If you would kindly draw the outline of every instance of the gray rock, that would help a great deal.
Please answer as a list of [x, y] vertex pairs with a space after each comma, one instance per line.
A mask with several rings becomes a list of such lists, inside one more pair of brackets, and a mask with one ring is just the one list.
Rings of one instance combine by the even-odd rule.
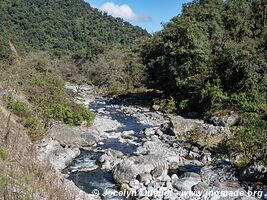
[[101, 169], [104, 170], [111, 170], [112, 166], [111, 168], [111, 164], [110, 161], [106, 160], [102, 165]]
[[180, 179], [185, 178], [191, 178], [196, 179], [200, 181], [201, 181], [201, 176], [199, 174], [192, 172], [186, 172], [179, 177]]
[[74, 148], [65, 147], [65, 148], [61, 146], [59, 142], [57, 140], [49, 139], [44, 139], [41, 143], [37, 145], [38, 157], [41, 161], [49, 162], [55, 169], [60, 171], [67, 167], [73, 160], [75, 158], [80, 155], [80, 151], [79, 148], [73, 147]]
[[112, 149], [107, 149], [105, 152], [109, 155], [113, 157], [114, 158], [123, 158], [124, 154], [120, 151]]
[[129, 182], [129, 186], [137, 190], [141, 188], [142, 186], [142, 185], [139, 181], [135, 179], [136, 180], [132, 180]]
[[159, 180], [163, 180], [164, 176], [168, 173], [167, 168], [166, 166], [158, 166], [151, 171], [151, 175], [155, 178]]
[[265, 166], [258, 164], [254, 162], [248, 166], [243, 169], [240, 174], [240, 175], [243, 180], [250, 181], [260, 181], [264, 180], [264, 179], [267, 175], [267, 168]]
[[234, 114], [229, 114], [231, 115], [219, 116], [211, 116], [206, 120], [207, 122], [212, 124], [216, 126], [224, 126], [224, 127], [228, 126], [232, 126], [237, 124], [240, 119], [240, 117], [239, 116]]
[[194, 130], [199, 128], [201, 125], [202, 124], [201, 121], [198, 120], [186, 119], [180, 116], [173, 116], [172, 115], [171, 120], [173, 127], [175, 133], [186, 133], [186, 132]]
[[138, 180], [142, 183], [144, 183], [144, 185], [147, 185], [151, 182], [152, 178], [151, 174], [149, 173], [142, 173], [138, 175], [137, 176], [137, 180]]
[[199, 183], [200, 181], [199, 179], [191, 178], [183, 178], [178, 180], [177, 180], [173, 182], [173, 187], [179, 191], [191, 191], [193, 186]]
[[103, 154], [103, 155], [99, 157], [98, 162], [103, 163], [111, 158], [106, 154]]
[[49, 131], [52, 138], [58, 141], [59, 141], [60, 144], [65, 145], [74, 146], [72, 145], [81, 146], [87, 146], [90, 144], [83, 138], [82, 137], [82, 132], [78, 127], [74, 128], [60, 122], [54, 122], [51, 127]]
[[155, 133], [155, 129], [153, 128], [147, 128], [143, 130], [144, 135], [149, 136], [156, 134]]
[[173, 182], [179, 179], [180, 178], [176, 175], [178, 174], [173, 174], [171, 177], [171, 178]]
[[142, 157], [134, 156], [126, 159], [122, 162], [115, 166], [112, 172], [113, 174], [113, 178], [116, 183], [128, 183], [132, 180], [136, 178], [138, 174], [147, 173], [149, 173], [157, 167], [164, 166], [166, 167], [166, 171], [165, 169], [164, 172], [167, 172], [167, 166], [168, 168], [166, 161], [162, 159], [162, 157], [158, 155], [147, 155]]
[[155, 103], [152, 107], [153, 110], [158, 111], [160, 110], [160, 106], [159, 105], [155, 105]]
[[201, 182], [197, 184], [192, 187], [192, 190], [195, 191], [205, 191], [209, 190], [209, 186], [205, 183], [203, 182]]

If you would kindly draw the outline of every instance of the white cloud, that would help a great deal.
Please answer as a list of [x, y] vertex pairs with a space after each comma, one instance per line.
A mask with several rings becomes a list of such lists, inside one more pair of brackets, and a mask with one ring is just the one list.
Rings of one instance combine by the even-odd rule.
[[147, 21], [151, 21], [151, 17], [147, 16], [140, 16], [136, 14], [130, 6], [126, 4], [118, 5], [112, 2], [107, 2], [103, 4], [99, 9], [104, 12], [109, 13], [107, 14], [114, 16], [112, 17], [117, 17], [122, 18], [127, 21], [136, 21], [140, 22]]

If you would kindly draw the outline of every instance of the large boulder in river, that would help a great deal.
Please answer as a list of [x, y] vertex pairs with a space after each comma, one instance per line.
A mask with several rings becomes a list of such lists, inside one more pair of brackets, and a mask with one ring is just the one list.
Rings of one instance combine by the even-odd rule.
[[156, 169], [157, 171], [157, 177], [160, 173], [163, 179], [165, 175], [166, 177], [167, 175], [168, 167], [167, 163], [161, 156], [157, 155], [147, 155], [145, 156], [136, 156], [125, 159], [125, 160], [114, 167], [113, 172], [113, 178], [115, 182], [120, 184], [125, 183], [131, 183], [129, 182], [135, 179], [136, 179], [139, 174], [149, 173], [154, 170]]
[[67, 167], [73, 160], [75, 157], [79, 156], [80, 152], [79, 148], [73, 147], [74, 148], [68, 147], [62, 147], [58, 141], [57, 140], [49, 139], [44, 139], [41, 143], [37, 144], [38, 158], [43, 161], [46, 162], [50, 163], [55, 169], [60, 171]]
[[97, 143], [97, 142], [100, 138], [99, 137], [99, 132], [95, 129], [86, 125], [83, 125], [79, 127], [71, 127], [61, 122], [54, 122], [51, 127], [49, 131], [52, 138], [58, 141], [59, 141], [60, 144], [64, 145], [82, 147], [88, 146], [92, 146]]

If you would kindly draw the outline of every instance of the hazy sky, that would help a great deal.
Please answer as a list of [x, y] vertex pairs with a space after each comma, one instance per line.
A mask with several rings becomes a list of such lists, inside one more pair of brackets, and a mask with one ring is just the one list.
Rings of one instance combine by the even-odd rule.
[[182, 4], [189, 2], [191, 0], [84, 0], [92, 6], [106, 12], [111, 15], [115, 17], [120, 17], [129, 22], [135, 25], [141, 26], [141, 27], [146, 29], [150, 33], [158, 31], [162, 29], [161, 23], [165, 23], [169, 21], [173, 17], [179, 14], [182, 8]]

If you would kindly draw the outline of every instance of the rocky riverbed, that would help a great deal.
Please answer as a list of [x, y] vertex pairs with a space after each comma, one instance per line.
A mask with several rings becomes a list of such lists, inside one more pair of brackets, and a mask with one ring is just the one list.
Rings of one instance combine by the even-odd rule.
[[[239, 169], [233, 165], [231, 160], [221, 159], [215, 156], [214, 148], [222, 138], [228, 137], [232, 132], [226, 123], [233, 124], [235, 119], [231, 117], [223, 118], [223, 123], [209, 124], [197, 119], [187, 119], [180, 116], [167, 115], [157, 111], [153, 111], [149, 108], [138, 106], [126, 99], [120, 100], [110, 99], [94, 95], [91, 87], [80, 87], [70, 85], [66, 87], [77, 95], [76, 100], [87, 105], [90, 109], [96, 113], [96, 118], [92, 127], [82, 126], [78, 128], [70, 128], [64, 125], [56, 123], [52, 125], [51, 131], [53, 139], [45, 142], [45, 148], [40, 144], [41, 159], [48, 159], [59, 170], [66, 168], [63, 172], [79, 187], [86, 192], [102, 195], [102, 199], [140, 199], [144, 200], [153, 199], [157, 200], [164, 199], [168, 200], [183, 199], [252, 199], [263, 198], [263, 190], [266, 186], [266, 168], [252, 162], [247, 168]], [[195, 140], [194, 143], [187, 143], [188, 137]], [[131, 194], [131, 198], [126, 198], [125, 194]], [[125, 191], [123, 195], [116, 192]], [[185, 191], [191, 191], [192, 193], [181, 193]], [[252, 195], [246, 191], [254, 191]]]

